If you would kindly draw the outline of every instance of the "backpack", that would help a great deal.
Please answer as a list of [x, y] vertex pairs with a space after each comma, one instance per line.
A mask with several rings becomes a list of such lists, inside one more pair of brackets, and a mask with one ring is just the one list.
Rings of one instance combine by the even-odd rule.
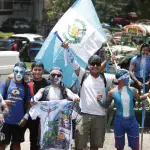
[[[11, 79], [8, 78], [6, 81], [5, 85], [4, 89], [5, 87], [4, 92], [4, 101], [6, 99], [7, 95], [8, 88], [10, 84], [11, 80]], [[28, 85], [26, 83], [22, 83], [24, 84], [24, 106], [26, 106], [26, 101], [28, 94]]]
[[[83, 75], [81, 82], [80, 86], [81, 84], [81, 88], [82, 86], [84, 81], [88, 76], [90, 73], [89, 71], [86, 71]], [[102, 79], [104, 81], [105, 89], [107, 87], [107, 83], [104, 73], [101, 73], [99, 74]]]
[[[61, 81], [60, 86], [60, 88], [63, 98], [64, 99], [68, 98], [66, 88], [66, 87]], [[49, 92], [49, 88], [50, 84], [49, 86], [45, 87], [44, 91], [42, 95], [42, 98], [38, 101], [46, 101], [47, 99], [47, 97]]]

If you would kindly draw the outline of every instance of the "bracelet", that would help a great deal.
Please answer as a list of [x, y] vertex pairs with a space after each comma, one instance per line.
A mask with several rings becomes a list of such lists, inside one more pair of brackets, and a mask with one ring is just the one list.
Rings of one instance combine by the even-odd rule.
[[100, 105], [104, 105], [104, 101], [102, 100], [99, 101]]

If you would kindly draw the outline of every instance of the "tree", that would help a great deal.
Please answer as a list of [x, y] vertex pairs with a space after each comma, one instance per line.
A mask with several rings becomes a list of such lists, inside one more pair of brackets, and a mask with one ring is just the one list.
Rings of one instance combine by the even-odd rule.
[[46, 5], [49, 7], [47, 8], [48, 12], [47, 10], [48, 20], [56, 20], [60, 18], [64, 13], [65, 12], [66, 12], [69, 7], [73, 4], [74, 0], [64, 0], [66, 1], [62, 0], [48, 0], [48, 4], [50, 5]]

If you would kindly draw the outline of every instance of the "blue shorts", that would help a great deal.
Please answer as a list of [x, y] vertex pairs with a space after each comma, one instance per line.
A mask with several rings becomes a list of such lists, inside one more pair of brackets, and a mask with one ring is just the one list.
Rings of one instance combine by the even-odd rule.
[[122, 117], [116, 116], [114, 122], [114, 126], [115, 142], [115, 147], [118, 149], [123, 149], [125, 144], [125, 133], [127, 133], [128, 141], [128, 146], [132, 148], [133, 149], [138, 149], [139, 147], [139, 127], [137, 121], [135, 117], [124, 118]]

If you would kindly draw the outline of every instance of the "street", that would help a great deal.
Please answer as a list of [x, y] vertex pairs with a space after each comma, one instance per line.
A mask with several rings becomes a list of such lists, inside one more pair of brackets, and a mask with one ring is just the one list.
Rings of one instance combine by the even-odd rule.
[[[108, 133], [106, 133], [105, 142], [104, 144], [104, 148], [98, 150], [115, 150], [114, 143], [114, 134], [112, 129], [112, 132]], [[150, 150], [150, 143], [149, 145], [150, 139], [150, 129], [147, 129], [144, 133], [143, 146], [143, 150]], [[27, 129], [26, 133], [25, 138], [26, 139], [24, 143], [21, 144], [21, 150], [29, 150], [29, 145], [30, 147], [29, 142], [29, 137], [28, 139], [29, 135], [29, 131]], [[128, 143], [126, 138], [126, 144], [124, 150], [132, 150], [128, 147]], [[72, 149], [74, 149], [74, 145], [73, 143]], [[8, 146], [6, 150], [9, 150], [9, 146]], [[88, 144], [88, 150], [89, 148], [89, 142]]]

